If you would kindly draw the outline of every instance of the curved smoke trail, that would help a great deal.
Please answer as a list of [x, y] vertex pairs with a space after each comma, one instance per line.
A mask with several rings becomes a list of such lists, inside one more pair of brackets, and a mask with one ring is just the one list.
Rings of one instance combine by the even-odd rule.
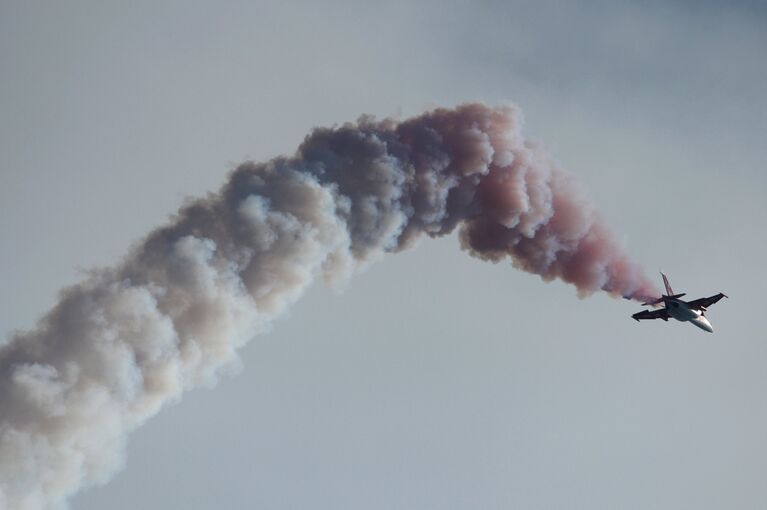
[[574, 285], [581, 296], [600, 290], [632, 298], [655, 294], [653, 286], [619, 244], [591, 205], [541, 147], [523, 138], [519, 113], [515, 108], [467, 104], [451, 110], [439, 109], [400, 123], [363, 117], [358, 123], [312, 131], [293, 157], [240, 165], [220, 191], [183, 207], [169, 224], [154, 231], [118, 266], [93, 273], [86, 281], [64, 290], [57, 305], [42, 318], [36, 330], [14, 335], [0, 350], [0, 507], [28, 510], [66, 506], [66, 498], [82, 487], [105, 481], [119, 468], [127, 434], [185, 391], [212, 380], [220, 368], [237, 360], [236, 350], [266, 326], [303, 292], [315, 276], [343, 279], [383, 253], [400, 250], [422, 234], [441, 237], [458, 227], [461, 246], [473, 255], [493, 262], [509, 257], [515, 266], [549, 279], [559, 278]]

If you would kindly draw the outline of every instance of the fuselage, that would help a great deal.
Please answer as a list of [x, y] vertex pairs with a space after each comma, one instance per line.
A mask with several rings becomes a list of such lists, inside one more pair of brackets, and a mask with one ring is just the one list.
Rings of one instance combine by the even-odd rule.
[[675, 298], [665, 298], [664, 303], [669, 315], [670, 316], [679, 321], [686, 322], [690, 322], [696, 326], [708, 332], [713, 332], [713, 327], [702, 311], [690, 308], [685, 301]]

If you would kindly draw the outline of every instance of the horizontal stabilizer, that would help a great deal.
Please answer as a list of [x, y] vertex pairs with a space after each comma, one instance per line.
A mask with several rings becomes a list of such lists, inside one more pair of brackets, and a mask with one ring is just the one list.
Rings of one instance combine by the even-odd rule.
[[662, 303], [666, 299], [674, 299], [679, 298], [686, 295], [686, 293], [678, 293], [680, 294], [668, 295], [663, 295], [662, 297], [652, 300], [652, 299], [642, 303], [642, 305], [651, 306]]

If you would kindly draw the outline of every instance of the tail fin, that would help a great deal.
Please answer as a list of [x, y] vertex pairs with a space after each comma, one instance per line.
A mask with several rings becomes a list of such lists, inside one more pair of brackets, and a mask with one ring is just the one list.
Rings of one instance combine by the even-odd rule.
[[666, 294], [670, 296], [674, 295], [674, 293], [665, 274], [661, 273], [664, 283], [666, 291]]

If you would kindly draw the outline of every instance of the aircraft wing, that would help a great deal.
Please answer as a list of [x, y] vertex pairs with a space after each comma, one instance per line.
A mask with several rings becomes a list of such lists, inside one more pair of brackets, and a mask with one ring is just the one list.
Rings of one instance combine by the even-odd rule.
[[633, 314], [631, 317], [638, 321], [640, 320], [661, 319], [668, 321], [669, 317], [668, 311], [664, 307], [659, 309], [651, 310], [644, 310], [640, 312]]
[[687, 302], [688, 306], [693, 309], [705, 309], [717, 302], [723, 297], [728, 297], [722, 293], [719, 293], [713, 296], [702, 298]]

